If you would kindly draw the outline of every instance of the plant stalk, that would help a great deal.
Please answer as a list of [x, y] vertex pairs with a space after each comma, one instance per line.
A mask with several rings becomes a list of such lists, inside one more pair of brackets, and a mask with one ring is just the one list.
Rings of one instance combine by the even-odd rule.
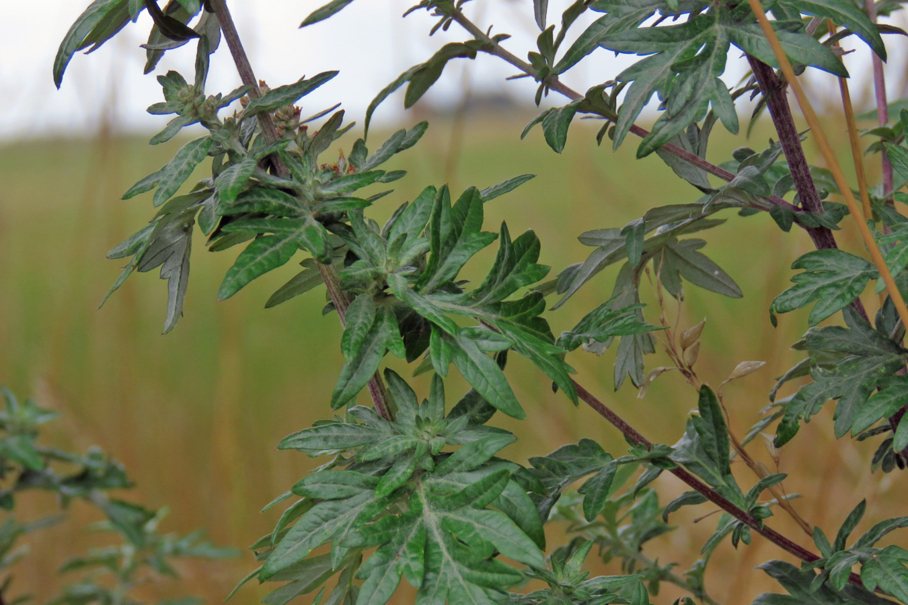
[[[875, 97], [878, 116], [878, 122], [879, 126], [884, 126], [889, 122], [887, 95], [885, 85], [885, 75], [881, 59], [875, 53], [871, 53], [874, 78]], [[883, 189], [891, 197], [886, 201], [891, 204], [893, 203], [891, 196], [894, 182], [892, 165], [884, 148], [881, 153]], [[865, 7], [871, 22], [876, 23], [878, 17], [875, 0], [865, 0]]]
[[[785, 92], [785, 83], [777, 77], [773, 68], [748, 54], [748, 60], [762, 91], [793, 179], [802, 209], [817, 214], [822, 214], [824, 210], [809, 167]], [[806, 229], [818, 250], [838, 248], [833, 234], [827, 227]], [[869, 317], [859, 297], [850, 304], [856, 312], [869, 322]]]
[[[684, 468], [679, 466], [669, 471], [689, 486], [720, 508], [787, 552], [806, 562], [812, 562], [821, 559], [818, 555], [797, 544], [785, 536], [777, 532], [732, 503]], [[628, 441], [651, 450], [653, 445], [650, 441], [574, 380], [574, 386], [580, 398], [610, 423], [621, 431]], [[859, 586], [863, 586], [859, 576], [852, 572], [849, 577], [850, 582]]]
[[[684, 468], [679, 467], [669, 471], [725, 511], [787, 552], [806, 562], [818, 561], [819, 556], [773, 530], [716, 492]], [[484, 43], [483, 52], [499, 57], [523, 72], [535, 77], [537, 73], [533, 67], [500, 46], [474, 24], [459, 10], [454, 10], [448, 15], [476, 39]], [[653, 446], [650, 441], [575, 381], [573, 381], [579, 397], [620, 431], [631, 442], [649, 449]], [[666, 144], [663, 149], [723, 180], [730, 182], [736, 176], [672, 144]], [[566, 86], [556, 76], [543, 79], [546, 86], [573, 100], [583, 98], [580, 94]], [[801, 209], [776, 196], [765, 198], [773, 205], [786, 207], [796, 210]], [[635, 124], [629, 131], [636, 135], [644, 138], [649, 132]], [[849, 581], [859, 586], [863, 585], [858, 574], [850, 573]]]
[[855, 222], [864, 243], [880, 275], [904, 325], [908, 326], [908, 309], [880, 250], [867, 224], [861, 218], [861, 211], [826, 137], [821, 124], [818, 119], [809, 100], [805, 95], [775, 32], [758, 0], [748, 0], [752, 10], [757, 18], [789, 85], [793, 90], [814, 137], [843, 197]]
[[[223, 34], [234, 60], [238, 72], [244, 85], [252, 87], [248, 96], [253, 99], [260, 97], [261, 92], [252, 67], [238, 33], [225, 0], [210, 0], [218, 19]], [[330, 297], [338, 313], [341, 323], [345, 326], [345, 317], [350, 301], [345, 292], [341, 289], [337, 270], [333, 266], [319, 263], [318, 268]], [[368, 384], [368, 389], [377, 413], [388, 422], [393, 419], [388, 403], [389, 395], [380, 375], [377, 371]], [[278, 139], [272, 116], [269, 112], [262, 112], [257, 115], [260, 128], [267, 142], [272, 143]], [[278, 174], [285, 178], [289, 176], [289, 171], [278, 156], [271, 156], [271, 162]]]

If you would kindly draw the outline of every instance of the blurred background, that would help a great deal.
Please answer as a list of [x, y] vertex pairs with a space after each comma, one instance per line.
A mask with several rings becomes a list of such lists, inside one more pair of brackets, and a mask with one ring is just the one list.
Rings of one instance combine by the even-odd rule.
[[[216, 303], [215, 291], [236, 253], [210, 255], [197, 237], [184, 316], [172, 333], [162, 337], [166, 286], [152, 273], [133, 276], [100, 312], [97, 307], [124, 263], [105, 260], [105, 252], [144, 225], [153, 213], [147, 196], [121, 202], [122, 191], [166, 162], [185, 140], [149, 147], [146, 140], [167, 121], [143, 111], [161, 95], [154, 77], [141, 74], [150, 20], [145, 15], [91, 57], [75, 56], [59, 92], [52, 87], [51, 64], [58, 44], [86, 2], [44, 0], [39, 11], [32, 3], [5, 3], [0, 30], [0, 382], [63, 415], [46, 440], [79, 450], [98, 445], [124, 463], [139, 488], [123, 496], [151, 507], [171, 507], [163, 530], [185, 532], [203, 526], [218, 545], [244, 548], [272, 528], [280, 511], [258, 512], [318, 463], [302, 454], [274, 449], [280, 438], [329, 414], [328, 400], [342, 362], [336, 315], [322, 316], [323, 288], [268, 311], [262, 308], [272, 292], [296, 273], [291, 264], [255, 282], [228, 302]], [[615, 152], [595, 142], [596, 123], [574, 122], [564, 154], [548, 149], [538, 129], [521, 142], [519, 132], [538, 110], [531, 104], [535, 86], [527, 80], [503, 81], [513, 70], [485, 56], [476, 62], [454, 61], [435, 88], [411, 111], [403, 112], [400, 94], [388, 99], [378, 113], [373, 148], [390, 130], [428, 119], [431, 125], [423, 142], [390, 165], [410, 173], [371, 213], [378, 221], [429, 184], [485, 187], [524, 172], [538, 177], [487, 207], [487, 228], [493, 230], [506, 217], [512, 234], [535, 228], [543, 244], [543, 261], [556, 271], [589, 255], [575, 237], [589, 229], [622, 226], [654, 205], [691, 202], [699, 196], [654, 156], [636, 162], [634, 140]], [[359, 2], [330, 21], [297, 32], [296, 25], [322, 1], [248, 0], [231, 7], [259, 77], [274, 86], [335, 68], [341, 75], [304, 101], [305, 116], [343, 101], [348, 120], [362, 121], [366, 105], [389, 81], [446, 42], [465, 39], [456, 27], [428, 39], [431, 20], [421, 11], [401, 20], [407, 1]], [[708, 317], [697, 369], [704, 380], [718, 386], [741, 360], [766, 360], [766, 368], [725, 388], [733, 432], [741, 437], [758, 418], [774, 379], [800, 359], [789, 347], [806, 328], [806, 314], [787, 314], [773, 330], [766, 308], [787, 283], [786, 266], [813, 247], [803, 231], [782, 234], [768, 216], [741, 217], [728, 212], [728, 225], [705, 233], [708, 254], [738, 282], [746, 296], [736, 301], [689, 287], [684, 305], [668, 304], [683, 328]], [[868, 513], [858, 532], [885, 518], [906, 514], [908, 475], [867, 473], [877, 441], [833, 440], [830, 409], [826, 409], [780, 455], [780, 470], [791, 475], [784, 488], [802, 496], [794, 505], [807, 520], [832, 534], [862, 496], [868, 499]], [[586, 407], [575, 408], [529, 365], [516, 360], [507, 369], [528, 421], [495, 420], [521, 437], [509, 453], [519, 461], [588, 436], [616, 455], [626, 447], [620, 435]], [[693, 389], [672, 373], [660, 377], [642, 400], [629, 385], [614, 393], [611, 350], [600, 358], [583, 352], [570, 356], [580, 382], [656, 442], [675, 443], [697, 398]], [[106, 542], [77, 523], [65, 523], [28, 537], [32, 552], [15, 570], [17, 592], [33, 592], [40, 603], [54, 595], [66, 580], [55, 571], [69, 557]], [[747, 604], [774, 585], [752, 566], [785, 554], [756, 535], [751, 547], [721, 546], [708, 573], [710, 593], [721, 604]], [[242, 558], [228, 562], [184, 564], [181, 581], [150, 584], [142, 590], [148, 600], [191, 593], [216, 604], [256, 565], [246, 550]], [[684, 509], [671, 518], [680, 528], [650, 543], [648, 556], [688, 569], [717, 521], [708, 504]], [[480, 25], [513, 34], [506, 46], [523, 57], [537, 36], [530, 0], [470, 4], [471, 14]], [[835, 80], [823, 74], [808, 77], [845, 165], [851, 165]], [[614, 270], [596, 278], [550, 319], [556, 334], [610, 296]], [[564, 79], [578, 91], [612, 78], [626, 64], [602, 49]], [[845, 61], [853, 74], [852, 93], [859, 112], [873, 108], [867, 48], [856, 45]], [[722, 163], [738, 145], [762, 150], [772, 135], [769, 124], [757, 123], [749, 141], [715, 129], [709, 158]], [[240, 83], [225, 47], [214, 58], [208, 92], [231, 90]], [[904, 96], [905, 45], [890, 35], [889, 97]], [[157, 69], [192, 73], [194, 46], [169, 52]], [[53, 511], [56, 506], [39, 493], [21, 503], [20, 520]], [[785, 514], [777, 514], [770, 524], [808, 547], [812, 543]], [[246, 585], [233, 600], [256, 604], [271, 586]], [[837, 238], [848, 251], [863, 251], [849, 220]], [[670, 476], [656, 482], [665, 503], [685, 489]], [[731, 85], [745, 75], [743, 61], [732, 56], [726, 78]], [[749, 450], [774, 471], [771, 454], [760, 439]], [[96, 521], [95, 512], [76, 503], [72, 512], [78, 521]], [[667, 586], [653, 602], [670, 603], [681, 594]], [[667, 363], [663, 354], [646, 358], [649, 369]], [[867, 165], [874, 183], [880, 169], [875, 155]], [[551, 1], [550, 22], [568, 3]], [[448, 397], [460, 397], [463, 383], [453, 380]], [[337, 145], [348, 152], [360, 128]], [[616, 572], [614, 565], [592, 564], [596, 573]], [[754, 482], [746, 468], [737, 470], [743, 485]], [[742, 124], [752, 108], [741, 106]]]

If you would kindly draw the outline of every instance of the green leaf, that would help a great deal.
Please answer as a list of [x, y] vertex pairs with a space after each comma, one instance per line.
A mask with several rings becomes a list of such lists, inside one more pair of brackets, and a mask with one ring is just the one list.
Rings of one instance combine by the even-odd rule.
[[19, 463], [26, 469], [37, 471], [41, 471], [46, 466], [43, 458], [35, 448], [35, 438], [31, 435], [9, 435], [0, 442], [0, 456]]
[[557, 153], [561, 153], [564, 148], [569, 127], [574, 116], [585, 99], [578, 99], [565, 106], [552, 109], [546, 112], [541, 122], [546, 142]]
[[318, 500], [330, 500], [350, 498], [367, 492], [372, 493], [379, 483], [379, 478], [352, 471], [344, 470], [322, 470], [299, 481], [292, 487], [292, 492], [297, 495]]
[[685, 240], [675, 243], [668, 243], [663, 250], [663, 255], [683, 277], [696, 286], [734, 298], [741, 298], [743, 294], [740, 289], [730, 276], [706, 256], [696, 250], [706, 243], [701, 240]]
[[662, 329], [648, 324], [640, 319], [639, 310], [644, 305], [632, 305], [617, 309], [612, 308], [616, 299], [612, 298], [589, 313], [570, 331], [562, 333], [557, 342], [558, 346], [571, 351], [582, 345], [590, 345], [594, 343], [609, 343], [614, 336], [627, 336]]
[[588, 480], [581, 487], [578, 492], [584, 495], [583, 506], [583, 511], [585, 519], [590, 523], [594, 522], [596, 518], [602, 510], [610, 491], [611, 485], [618, 467], [614, 461], [604, 467]]
[[541, 31], [546, 29], [546, 18], [548, 7], [548, 0], [533, 0], [535, 21]]
[[406, 83], [410, 82], [405, 97], [405, 108], [411, 107], [431, 86], [441, 75], [448, 61], [458, 57], [475, 58], [479, 42], [474, 41], [466, 43], [451, 43], [444, 46], [426, 62], [412, 67], [404, 72], [377, 95], [371, 102], [366, 112], [365, 125], [365, 132], [367, 137], [372, 117], [378, 106], [389, 96]]
[[392, 326], [390, 315], [394, 312], [387, 307], [382, 307], [377, 313], [376, 318], [363, 338], [362, 343], [355, 355], [345, 363], [333, 392], [331, 403], [333, 409], [338, 409], [353, 399], [360, 390], [366, 385], [377, 370], [388, 347], [389, 339], [400, 336], [395, 334], [396, 320]]
[[841, 26], [847, 27], [867, 43], [882, 60], [886, 60], [886, 50], [880, 34], [865, 13], [854, 5], [842, 0], [782, 0], [779, 4], [794, 11], [816, 17], [826, 18]]
[[382, 438], [383, 433], [369, 426], [347, 423], [331, 423], [317, 426], [294, 433], [283, 439], [278, 445], [278, 449], [295, 449], [314, 452], [329, 450], [342, 450], [364, 445]]
[[[786, 28], [794, 26], [799, 30], [804, 25], [799, 22], [773, 22], [774, 29], [785, 53], [792, 62], [810, 65], [837, 76], [845, 78], [850, 76], [841, 61], [831, 50], [820, 43], [811, 36], [801, 31], [790, 31]], [[745, 52], [774, 67], [778, 67], [774, 54], [758, 23], [749, 23], [728, 31], [733, 44]]]
[[723, 412], [715, 394], [707, 385], [703, 385], [700, 389], [698, 404], [699, 417], [691, 418], [700, 437], [701, 445], [719, 470], [724, 475], [731, 475], [729, 454], [730, 442]]
[[311, 551], [329, 540], [363, 514], [368, 517], [376, 502], [376, 497], [373, 492], [362, 492], [348, 499], [330, 500], [319, 503], [300, 518], [297, 522], [275, 547], [273, 552], [269, 555], [260, 574], [260, 579], [266, 580], [283, 570], [305, 559]]
[[302, 28], [319, 22], [329, 18], [343, 9], [353, 2], [353, 0], [332, 0], [332, 1], [316, 10], [306, 17], [299, 27]]
[[862, 500], [849, 514], [843, 523], [837, 534], [834, 544], [834, 551], [841, 551], [845, 549], [847, 540], [851, 533], [863, 517], [866, 507], [866, 501]]
[[876, 524], [861, 537], [852, 548], [858, 550], [872, 547], [883, 537], [892, 531], [902, 528], [908, 527], [908, 516], [895, 518], [886, 520]]
[[122, 533], [132, 545], [140, 548], [145, 545], [146, 533], [144, 527], [149, 521], [155, 517], [155, 513], [139, 505], [124, 501], [102, 497], [95, 503], [105, 514], [114, 527]]
[[518, 419], [525, 419], [526, 415], [516, 398], [501, 369], [493, 359], [479, 349], [475, 342], [468, 338], [458, 335], [454, 340], [451, 350], [454, 364], [469, 383], [479, 393], [493, 406], [501, 412]]
[[888, 143], [884, 143], [884, 147], [898, 175], [903, 179], [908, 179], [908, 150], [901, 146]]
[[405, 455], [397, 460], [387, 472], [383, 476], [375, 490], [378, 497], [384, 497], [389, 495], [402, 485], [407, 482], [416, 470], [416, 458], [412, 455]]
[[257, 213], [270, 214], [276, 216], [295, 218], [303, 216], [307, 209], [305, 203], [297, 197], [276, 189], [268, 189], [260, 187], [253, 187], [239, 195], [233, 203], [220, 206], [220, 213], [226, 216], [248, 213]]
[[219, 174], [215, 182], [219, 197], [222, 202], [229, 203], [234, 201], [252, 176], [257, 166], [257, 160], [253, 157], [248, 156], [241, 161], [232, 165]]
[[885, 557], [881, 556], [875, 560], [877, 564], [875, 570], [874, 577], [875, 583], [883, 590], [903, 602], [908, 602], [908, 571], [902, 561], [892, 557]]
[[896, 376], [888, 383], [886, 387], [870, 398], [860, 409], [854, 420], [851, 432], [855, 436], [867, 429], [880, 420], [890, 418], [908, 403], [908, 376]]
[[364, 294], [357, 297], [350, 305], [347, 310], [345, 320], [346, 324], [341, 342], [341, 349], [348, 362], [358, 352], [375, 320], [376, 312], [374, 301], [371, 294]]
[[535, 177], [535, 175], [525, 174], [507, 180], [487, 188], [480, 191], [480, 196], [484, 203], [510, 192]]
[[265, 112], [271, 112], [281, 107], [292, 105], [337, 75], [337, 71], [322, 72], [309, 80], [303, 78], [293, 84], [283, 86], [270, 90], [258, 98], [251, 100], [243, 112], [243, 116], [253, 116]]
[[[851, 429], [874, 389], [904, 365], [907, 352], [887, 337], [874, 330], [861, 319], [846, 313], [851, 327], [830, 326], [810, 330], [805, 337], [805, 346], [811, 354], [811, 373], [816, 381], [803, 387], [785, 406], [784, 416], [777, 431], [776, 446], [780, 447], [794, 436], [802, 419], [808, 420], [830, 399], [839, 399], [834, 416], [836, 436], [842, 436]], [[829, 359], [835, 360], [830, 365]]]
[[[85, 43], [99, 24], [114, 11], [123, 9], [126, 5], [126, 0], [96, 0], [90, 4], [69, 29], [58, 50], [54, 61], [53, 70], [54, 83], [59, 90], [65, 70], [75, 52], [84, 47]], [[103, 39], [95, 42], [98, 47], [103, 43]]]
[[151, 190], [158, 186], [163, 170], [163, 169], [145, 177], [130, 188], [127, 192], [123, 194], [122, 199], [126, 200]]
[[471, 188], [464, 192], [455, 205], [451, 207], [447, 187], [443, 187], [435, 199], [435, 208], [430, 222], [431, 235], [430, 239], [431, 253], [427, 266], [418, 283], [422, 292], [430, 291], [439, 285], [453, 279], [471, 257], [495, 240], [495, 234], [481, 231], [484, 217], [483, 202], [478, 190]]
[[169, 163], [159, 172], [158, 187], [153, 199], [153, 205], [157, 208], [173, 196], [192, 173], [198, 164], [206, 158], [213, 141], [210, 137], [206, 136], [188, 143], [183, 146]]
[[158, 221], [148, 240], [147, 247], [136, 254], [136, 269], [140, 272], [146, 272], [161, 266], [160, 278], [168, 280], [168, 294], [167, 313], [163, 333], [171, 332], [181, 314], [189, 277], [192, 231], [196, 210], [191, 208], [181, 212], [167, 213]]
[[686, 491], [666, 505], [663, 511], [662, 516], [663, 521], [667, 523], [669, 514], [676, 511], [684, 506], [701, 504], [708, 501], [706, 497], [696, 491]]
[[473, 470], [486, 462], [502, 449], [515, 442], [516, 438], [508, 433], [490, 435], [467, 444], [456, 451], [437, 466], [434, 472], [438, 475]]
[[805, 306], [816, 300], [817, 304], [810, 313], [809, 322], [812, 327], [845, 307], [861, 294], [869, 281], [878, 275], [875, 267], [867, 261], [841, 250], [827, 249], [807, 253], [794, 262], [791, 269], [800, 269], [805, 272], [796, 275], [791, 279], [796, 285], [785, 291], [775, 298], [770, 309], [776, 313], [785, 313]]
[[231, 297], [253, 280], [270, 271], [287, 263], [299, 248], [299, 240], [296, 234], [287, 235], [267, 235], [259, 237], [249, 244], [239, 256], [234, 264], [228, 271], [221, 285], [218, 295], [218, 300], [225, 300]]
[[597, 48], [601, 40], [606, 40], [614, 32], [620, 32], [634, 29], [654, 14], [663, 4], [658, 0], [646, 0], [638, 2], [608, 2], [606, 14], [595, 21], [581, 34], [556, 64], [552, 70], [554, 74], [564, 73]]
[[[304, 265], [305, 268], [298, 274], [276, 291], [265, 304], [265, 308], [271, 308], [307, 292], [323, 284], [324, 282], [318, 269], [312, 266], [308, 266]], [[314, 264], [310, 258], [302, 263], [308, 262]]]

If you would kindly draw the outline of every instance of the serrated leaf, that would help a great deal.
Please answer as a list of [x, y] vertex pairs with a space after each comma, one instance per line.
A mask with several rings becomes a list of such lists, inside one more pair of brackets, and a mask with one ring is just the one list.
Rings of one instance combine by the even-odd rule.
[[331, 404], [333, 409], [338, 409], [353, 399], [360, 390], [366, 385], [377, 370], [384, 355], [388, 348], [388, 340], [395, 336], [400, 337], [392, 333], [397, 321], [392, 324], [388, 315], [394, 313], [388, 307], [382, 307], [377, 313], [376, 318], [363, 338], [362, 343], [355, 355], [345, 363], [332, 394]]
[[222, 202], [229, 203], [233, 202], [237, 197], [251, 177], [257, 166], [257, 162], [255, 158], [246, 156], [243, 160], [232, 165], [219, 174], [215, 182], [219, 197]]
[[295, 103], [337, 75], [337, 71], [322, 72], [309, 80], [303, 78], [293, 84], [283, 86], [270, 90], [261, 96], [249, 102], [243, 112], [243, 116], [253, 116], [265, 112], [270, 112], [282, 107]]
[[292, 492], [297, 495], [314, 499], [325, 500], [345, 499], [367, 492], [373, 492], [379, 483], [379, 478], [348, 470], [322, 470], [301, 480], [293, 486]]
[[299, 248], [299, 240], [296, 234], [287, 235], [265, 235], [254, 240], [240, 255], [234, 264], [228, 271], [221, 285], [218, 295], [218, 300], [225, 300], [231, 297], [253, 280], [270, 271], [287, 263]]
[[839, 399], [834, 416], [836, 436], [842, 436], [850, 430], [873, 390], [901, 367], [904, 363], [906, 351], [855, 316], [847, 315], [852, 327], [829, 326], [809, 331], [805, 339], [805, 346], [813, 357], [832, 357], [837, 363], [811, 368], [815, 382], [804, 386], [786, 405], [783, 419], [778, 428], [775, 444], [780, 447], [794, 436], [802, 419], [809, 420], [830, 399]]
[[886, 61], [886, 50], [882, 39], [877, 29], [864, 12], [854, 5], [842, 0], [782, 0], [781, 5], [803, 14], [830, 19], [836, 24], [846, 27], [855, 33], [870, 46], [882, 60]]
[[316, 452], [326, 450], [341, 450], [361, 446], [382, 438], [383, 433], [369, 426], [347, 423], [330, 423], [309, 428], [292, 434], [282, 440], [278, 445], [278, 449], [295, 449]]
[[796, 285], [783, 292], [774, 299], [770, 309], [777, 313], [785, 313], [805, 306], [816, 300], [817, 304], [811, 312], [808, 320], [810, 325], [815, 325], [847, 306], [853, 300], [859, 296], [871, 279], [875, 279], [878, 275], [875, 267], [867, 261], [843, 251], [835, 249], [810, 251], [794, 262], [791, 269], [801, 269], [805, 272], [796, 275], [791, 279]]
[[166, 166], [159, 171], [158, 186], [153, 199], [153, 205], [157, 208], [173, 196], [192, 173], [198, 164], [206, 158], [213, 141], [210, 137], [206, 136], [188, 143], [183, 146]]
[[455, 365], [464, 377], [490, 404], [503, 413], [518, 419], [524, 419], [526, 415], [516, 398], [502, 371], [491, 357], [481, 351], [473, 340], [460, 336], [454, 338], [452, 350], [452, 358]]
[[598, 516], [606, 502], [617, 468], [617, 463], [610, 462], [582, 485], [578, 492], [584, 495], [583, 506], [584, 517], [587, 521], [592, 523]]
[[260, 574], [261, 579], [266, 580], [290, 566], [306, 558], [311, 550], [323, 544], [352, 522], [371, 505], [377, 501], [373, 492], [363, 492], [351, 498], [338, 500], [331, 500], [319, 503], [304, 515], [297, 522], [275, 547], [266, 561]]

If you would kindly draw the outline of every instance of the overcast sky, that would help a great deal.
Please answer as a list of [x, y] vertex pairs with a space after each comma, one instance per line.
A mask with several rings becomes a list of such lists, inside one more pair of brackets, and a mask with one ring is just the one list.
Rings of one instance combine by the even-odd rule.
[[[167, 119], [146, 114], [144, 109], [162, 95], [153, 76], [142, 76], [145, 54], [139, 46], [145, 39], [152, 23], [145, 12], [137, 24], [130, 24], [113, 40], [92, 55], [75, 55], [59, 92], [54, 87], [50, 70], [59, 42], [89, 0], [42, 0], [38, 11], [34, 2], [4, 2], [0, 31], [0, 143], [31, 136], [92, 132], [105, 108], [114, 107], [113, 121], [119, 129], [156, 131]], [[342, 100], [350, 118], [361, 122], [367, 105], [379, 90], [410, 66], [426, 59], [441, 44], [466, 38], [456, 25], [430, 39], [427, 34], [434, 20], [421, 10], [402, 20], [401, 16], [414, 0], [360, 0], [330, 20], [299, 31], [299, 21], [327, 0], [244, 0], [230, 4], [258, 77], [275, 86], [336, 68], [341, 75], [305, 99], [304, 112], [315, 113]], [[538, 32], [532, 18], [531, 0], [486, 0], [467, 4], [469, 13], [484, 27], [495, 23], [497, 32], [504, 31], [515, 36], [504, 44], [524, 58]], [[529, 80], [504, 82], [515, 71], [496, 58], [486, 57], [469, 68], [475, 91], [506, 91], [519, 99], [531, 99], [536, 86]], [[564, 76], [567, 83], [580, 90], [613, 77], [628, 61], [600, 48], [591, 59]], [[468, 61], [455, 61], [427, 99], [436, 104], [457, 103]], [[228, 91], [240, 84], [228, 52], [224, 49], [214, 56], [208, 91]], [[195, 44], [168, 53], [158, 66], [158, 74], [174, 68], [191, 78]], [[905, 44], [887, 35], [895, 74], [905, 72]], [[403, 115], [400, 96], [388, 100], [377, 115], [379, 121], [396, 121]], [[852, 75], [856, 99], [869, 99], [867, 70]], [[743, 72], [741, 60], [730, 60], [727, 81], [734, 84]], [[550, 16], [558, 16], [568, 0], [550, 0]], [[847, 61], [853, 65], [865, 61], [867, 50], [859, 46], [859, 58]], [[835, 84], [833, 79], [822, 75], [814, 80], [817, 85]], [[585, 20], [574, 27], [574, 34], [581, 32]], [[890, 79], [891, 90], [902, 85]]]

